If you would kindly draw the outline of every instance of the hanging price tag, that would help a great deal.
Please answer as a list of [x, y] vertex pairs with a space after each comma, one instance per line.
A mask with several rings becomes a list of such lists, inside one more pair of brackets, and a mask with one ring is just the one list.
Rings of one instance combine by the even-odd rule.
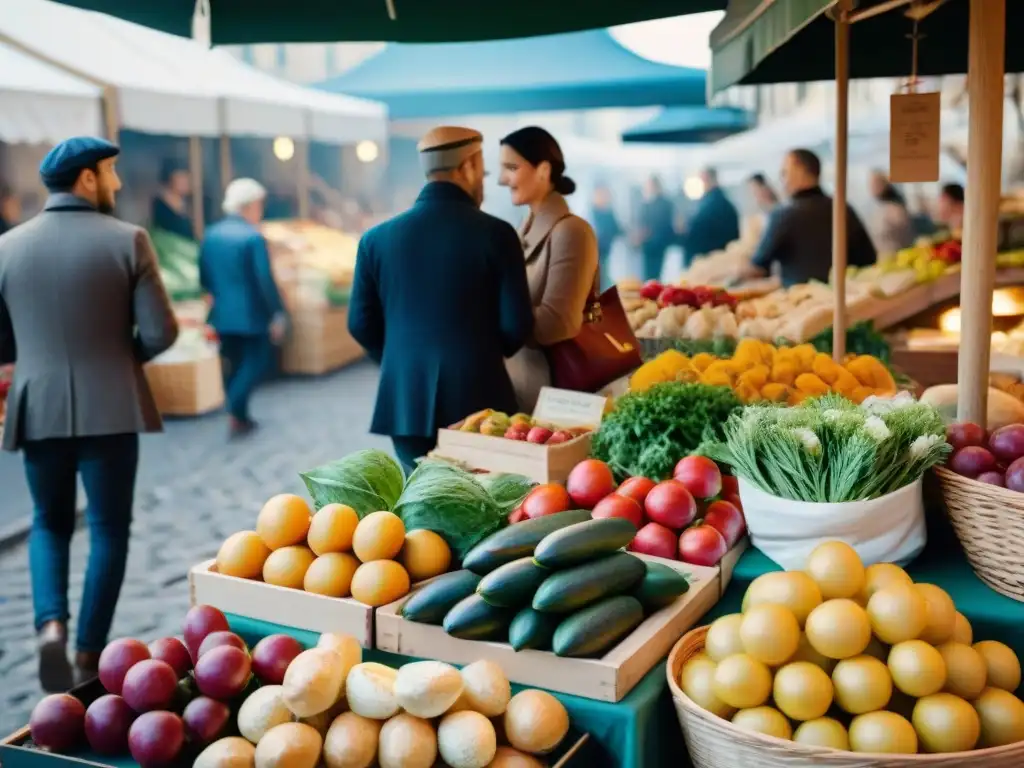
[[533, 415], [539, 421], [567, 427], [581, 426], [598, 427], [609, 400], [603, 396], [566, 390], [550, 387], [542, 387]]
[[940, 93], [913, 93], [909, 94], [893, 94], [890, 98], [890, 180], [899, 183], [937, 181], [939, 176], [941, 106]]

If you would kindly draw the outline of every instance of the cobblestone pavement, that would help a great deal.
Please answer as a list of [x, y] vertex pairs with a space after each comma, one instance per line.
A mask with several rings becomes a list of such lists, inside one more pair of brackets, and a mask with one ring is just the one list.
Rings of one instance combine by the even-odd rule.
[[[190, 566], [214, 555], [221, 541], [233, 531], [251, 527], [264, 500], [279, 492], [304, 492], [297, 473], [364, 447], [389, 447], [389, 443], [367, 433], [377, 379], [377, 369], [363, 362], [325, 378], [285, 380], [266, 385], [255, 397], [252, 410], [262, 429], [242, 442], [227, 443], [225, 416], [170, 422], [164, 435], [145, 437], [143, 443], [128, 570], [111, 637], [132, 636], [147, 640], [179, 633], [188, 602], [187, 571]], [[24, 724], [40, 694], [35, 677], [35, 652], [26, 546], [22, 544], [0, 554], [0, 738]], [[86, 531], [80, 530], [73, 543], [70, 598], [73, 614], [80, 596], [88, 547]], [[0, 504], [6, 512], [23, 496], [20, 488], [12, 500], [4, 486], [19, 476], [8, 468], [0, 474]]]

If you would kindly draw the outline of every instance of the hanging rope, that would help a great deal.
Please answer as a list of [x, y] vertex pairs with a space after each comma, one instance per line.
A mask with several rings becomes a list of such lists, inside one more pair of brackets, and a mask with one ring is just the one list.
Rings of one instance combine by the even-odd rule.
[[397, 11], [395, 5], [395, 0], [385, 0], [385, 3], [388, 15], [391, 21], [397, 21]]
[[192, 21], [192, 36], [193, 40], [206, 48], [212, 47], [212, 32], [210, 0], [196, 0], [194, 10]]

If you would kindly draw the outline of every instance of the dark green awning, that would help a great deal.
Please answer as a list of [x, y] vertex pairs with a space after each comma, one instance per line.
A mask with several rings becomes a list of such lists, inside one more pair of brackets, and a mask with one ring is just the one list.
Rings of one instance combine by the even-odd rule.
[[624, 142], [647, 143], [697, 144], [714, 142], [753, 127], [752, 115], [744, 110], [729, 108], [688, 107], [667, 107], [654, 117], [623, 132], [621, 137]]
[[[493, 0], [295, 0], [211, 0], [211, 38], [214, 44], [363, 41], [386, 42], [449, 42], [515, 38], [600, 28], [640, 21], [726, 9], [726, 0], [589, 0], [585, 3], [553, 2], [549, 0], [518, 0], [513, 3]], [[84, 9], [98, 11], [180, 36], [191, 36], [195, 0], [57, 0]], [[395, 20], [389, 17], [389, 5], [395, 10]]]
[[[732, 0], [724, 18], [711, 34], [712, 62], [709, 80], [712, 93], [737, 85], [834, 80], [834, 25], [827, 12], [836, 0]], [[912, 53], [909, 37], [914, 26], [899, 8], [852, 24], [850, 39], [850, 77], [855, 78], [903, 77], [911, 75]], [[930, 76], [966, 73], [970, 0], [948, 0], [920, 23], [919, 76]], [[1011, 31], [1024, 29], [1024, 1], [1006, 0], [1007, 31], [1006, 72], [1024, 72], [1024, 46], [1009, 42]], [[862, 0], [857, 6], [858, 11], [880, 4], [884, 0]]]

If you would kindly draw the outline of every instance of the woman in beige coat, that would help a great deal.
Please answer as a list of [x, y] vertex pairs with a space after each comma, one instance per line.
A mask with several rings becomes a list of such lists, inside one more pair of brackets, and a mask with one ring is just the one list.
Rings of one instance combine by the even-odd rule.
[[557, 141], [541, 127], [526, 127], [510, 134], [501, 141], [501, 169], [499, 183], [509, 189], [514, 205], [529, 207], [529, 213], [520, 230], [534, 310], [535, 325], [531, 342], [507, 362], [521, 411], [532, 412], [542, 387], [551, 384], [551, 374], [545, 348], [562, 341], [575, 338], [582, 328], [585, 311], [597, 288], [598, 248], [595, 233], [585, 220], [572, 214], [564, 196], [575, 191], [575, 184], [565, 173], [565, 162]]

